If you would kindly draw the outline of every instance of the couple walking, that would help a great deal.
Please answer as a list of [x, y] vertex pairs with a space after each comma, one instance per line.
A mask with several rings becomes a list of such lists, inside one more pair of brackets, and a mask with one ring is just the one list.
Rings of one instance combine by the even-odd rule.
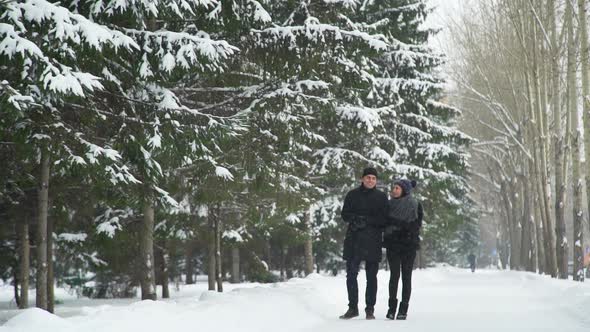
[[417, 182], [403, 179], [395, 182], [388, 201], [387, 195], [376, 188], [378, 174], [376, 169], [370, 167], [364, 169], [361, 179], [361, 185], [348, 193], [345, 198], [341, 214], [348, 227], [344, 243], [344, 250], [343, 257], [346, 261], [346, 280], [349, 302], [347, 311], [339, 318], [348, 319], [359, 316], [358, 305], [358, 289], [357, 276], [359, 272], [360, 263], [365, 260], [365, 266], [367, 283], [365, 297], [366, 306], [365, 311], [367, 319], [374, 319], [374, 307], [376, 302], [377, 286], [377, 275], [379, 264], [382, 258], [382, 247], [386, 248], [387, 259], [390, 267], [389, 294], [389, 307], [386, 317], [394, 320], [398, 306], [397, 291], [401, 269], [402, 285], [402, 295], [397, 314], [397, 319], [406, 319], [411, 290], [411, 277], [413, 265], [419, 245], [419, 232], [422, 222], [423, 211], [422, 206], [412, 195], [412, 190]]

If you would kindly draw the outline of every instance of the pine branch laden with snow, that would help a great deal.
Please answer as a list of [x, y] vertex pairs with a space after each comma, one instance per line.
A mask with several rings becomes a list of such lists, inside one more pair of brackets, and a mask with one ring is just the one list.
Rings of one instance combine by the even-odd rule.
[[[5, 57], [5, 61], [14, 61], [20, 63], [23, 69], [21, 76], [32, 82], [50, 94], [85, 96], [84, 91], [92, 91], [103, 88], [98, 77], [70, 64], [88, 50], [96, 54], [111, 49], [115, 51], [122, 49], [129, 51], [139, 48], [135, 41], [121, 33], [95, 23], [78, 14], [73, 14], [67, 9], [43, 0], [31, 0], [23, 2], [11, 2], [0, 18], [0, 55]], [[20, 94], [29, 95], [24, 90]]]
[[[283, 64], [293, 66], [297, 63], [306, 64], [300, 62], [312, 61], [319, 56], [326, 58], [330, 56], [334, 56], [341, 57], [345, 51], [353, 52], [355, 48], [359, 48], [365, 46], [374, 52], [382, 52], [388, 49], [388, 45], [385, 41], [385, 37], [378, 35], [373, 35], [357, 31], [349, 31], [327, 24], [323, 24], [314, 19], [310, 19], [304, 25], [298, 26], [274, 27], [261, 30], [254, 30], [253, 41], [261, 51], [269, 55], [274, 52], [278, 51], [283, 52], [287, 51], [291, 53], [291, 59], [296, 63], [288, 64], [290, 63]], [[348, 60], [352, 66], [358, 66], [353, 62]], [[267, 59], [268, 62], [274, 59]], [[323, 52], [318, 52], [319, 48]], [[341, 61], [345, 61], [342, 57]]]
[[[2, 40], [1, 66], [12, 64], [10, 79], [0, 78], [0, 88], [16, 125], [32, 113], [38, 122], [23, 127], [34, 146], [53, 141], [64, 143], [54, 149], [55, 173], [66, 177], [72, 170], [83, 177], [93, 195], [96, 235], [117, 243], [119, 231], [126, 235], [128, 223], [140, 221], [144, 198], [156, 209], [154, 238], [190, 240], [196, 236], [209, 212], [207, 205], [222, 203], [239, 212], [222, 237], [227, 241], [241, 241], [240, 246], [261, 240], [247, 234], [258, 234], [266, 239], [291, 238], [295, 245], [310, 234], [329, 262], [338, 264], [341, 242], [339, 211], [344, 191], [358, 185], [359, 170], [369, 165], [378, 167], [383, 185], [400, 176], [419, 179], [418, 197], [431, 204], [426, 236], [449, 233], [460, 219], [473, 220], [464, 173], [468, 164], [464, 146], [472, 140], [455, 128], [454, 120], [461, 112], [443, 103], [439, 92], [445, 87], [435, 70], [446, 59], [424, 44], [425, 32], [418, 29], [425, 16], [423, 2], [333, 0], [327, 1], [97, 0], [89, 2], [71, 1], [48, 5], [52, 14], [41, 19], [38, 13], [18, 16], [25, 29], [12, 23], [16, 14], [1, 16], [0, 25]], [[37, 73], [37, 87], [31, 87], [29, 73]], [[30, 7], [43, 1], [21, 1]], [[72, 10], [63, 17], [61, 7]], [[96, 24], [96, 33], [85, 29]]]
[[109, 207], [105, 207], [102, 213], [96, 217], [94, 221], [97, 224], [96, 231], [99, 234], [104, 234], [112, 239], [114, 237], [116, 232], [122, 230], [124, 222], [135, 215], [134, 211], [130, 208], [122, 209], [114, 209]]
[[[301, 25], [275, 27], [257, 31], [253, 39], [259, 49], [256, 53], [268, 58], [271, 53], [288, 51], [286, 63], [284, 57], [272, 58], [264, 65], [279, 77], [291, 75], [303, 81], [307, 72], [306, 66], [320, 62], [321, 66], [312, 71], [317, 74], [321, 81], [326, 83], [330, 96], [334, 101], [327, 100], [326, 105], [318, 109], [312, 119], [317, 119], [309, 123], [314, 136], [322, 138], [313, 145], [321, 152], [314, 152], [313, 161], [321, 154], [324, 154], [320, 165], [312, 165], [316, 161], [311, 162], [308, 171], [320, 170], [325, 173], [329, 167], [339, 169], [345, 165], [339, 163], [344, 161], [343, 157], [366, 161], [368, 156], [354, 149], [344, 153], [322, 152], [322, 146], [330, 144], [322, 130], [335, 127], [345, 135], [351, 133], [346, 129], [354, 128], [360, 132], [367, 130], [375, 133], [382, 131], [381, 116], [391, 111], [391, 107], [372, 108], [357, 104], [359, 95], [374, 85], [374, 69], [369, 60], [370, 56], [385, 52], [389, 47], [384, 36], [371, 34], [355, 30], [347, 30], [334, 25], [324, 23], [311, 16]], [[342, 90], [351, 93], [339, 102], [337, 98], [342, 98]], [[346, 164], [351, 165], [347, 159]]]
[[[92, 142], [94, 138], [79, 130], [80, 124], [104, 120], [99, 114], [84, 111], [85, 107], [76, 108], [74, 101], [83, 101], [105, 88], [98, 74], [92, 71], [99, 65], [106, 53], [121, 56], [134, 52], [140, 47], [133, 39], [120, 32], [94, 22], [81, 15], [70, 12], [67, 8], [42, 0], [26, 1], [9, 3], [0, 17], [0, 59], [6, 65], [9, 73], [2, 85], [3, 94], [8, 93], [7, 104], [14, 107], [13, 123], [7, 125], [17, 129], [28, 142], [37, 145], [53, 142], [64, 142], [53, 147], [57, 168], [72, 167], [97, 164], [99, 160], [102, 168], [101, 173], [112, 179], [115, 183], [119, 181], [132, 182], [136, 181], [122, 165], [116, 165], [119, 154], [108, 146], [99, 146]], [[24, 108], [30, 109], [26, 113], [20, 111]]]
[[248, 129], [241, 138], [241, 144], [236, 153], [243, 156], [241, 160], [241, 165], [254, 183], [259, 183], [258, 178], [263, 178], [264, 184], [257, 188], [255, 192], [263, 191], [276, 193], [277, 197], [288, 197], [292, 201], [299, 201], [307, 197], [301, 193], [317, 193], [317, 189], [306, 178], [309, 167], [309, 155], [312, 151], [312, 147], [323, 139], [311, 130], [312, 126], [310, 122], [320, 108], [330, 107], [329, 89], [331, 84], [323, 81], [311, 79], [299, 80], [295, 79], [290, 82], [267, 82], [256, 92], [251, 95], [252, 99], [243, 113]]
[[[132, 173], [150, 188], [149, 192], [166, 206], [174, 208], [178, 202], [164, 188], [177, 174], [175, 170], [181, 168], [189, 168], [195, 171], [215, 169], [217, 165], [216, 156], [222, 153], [217, 142], [242, 130], [239, 119], [228, 119], [223, 106], [210, 105], [203, 107], [194, 104], [178, 87], [189, 86], [202, 79], [223, 73], [229, 60], [237, 54], [238, 49], [223, 40], [215, 40], [199, 27], [217, 23], [213, 14], [222, 2], [216, 1], [124, 1], [95, 1], [89, 7], [74, 5], [80, 11], [133, 39], [139, 46], [137, 51], [129, 56], [109, 59], [101, 71], [107, 91], [95, 102], [108, 108], [104, 113], [115, 125], [108, 129], [111, 145], [121, 150], [122, 159]], [[144, 185], [134, 187], [144, 195]], [[222, 174], [226, 180], [231, 177], [229, 172]], [[264, 20], [263, 13], [258, 9], [259, 18]]]
[[[130, 13], [134, 16], [143, 20], [149, 17], [174, 16], [180, 18], [190, 17], [203, 10], [211, 10], [221, 2], [217, 0], [127, 0], [112, 0], [108, 1], [95, 1], [90, 4], [89, 9], [89, 16], [94, 17], [102, 15], [113, 16]], [[81, 10], [78, 2], [75, 2], [71, 5], [78, 10]]]
[[139, 75], [141, 79], [147, 79], [153, 77], [157, 73], [165, 77], [170, 75], [177, 68], [181, 71], [222, 71], [225, 63], [232, 55], [236, 53], [237, 49], [224, 41], [217, 41], [210, 39], [209, 35], [203, 32], [198, 32], [194, 35], [186, 32], [160, 31], [150, 31], [130, 29], [123, 29], [124, 32], [138, 42], [141, 46], [142, 53], [141, 60], [137, 65], [139, 66]]
[[[397, 1], [364, 2], [358, 9], [344, 13], [338, 17], [338, 24], [370, 34], [387, 36], [388, 49], [382, 54], [369, 54], [364, 67], [367, 85], [354, 92], [354, 100], [345, 95], [333, 94], [336, 101], [344, 99], [348, 102], [347, 108], [334, 108], [345, 118], [331, 117], [333, 124], [326, 127], [337, 128], [326, 133], [320, 132], [327, 144], [314, 153], [316, 160], [312, 165], [313, 174], [335, 174], [345, 183], [357, 183], [358, 171], [367, 165], [377, 166], [381, 170], [380, 178], [387, 183], [390, 179], [403, 177], [417, 179], [420, 184], [420, 196], [446, 212], [431, 219], [434, 223], [446, 218], [452, 223], [457, 223], [452, 215], [474, 216], [466, 212], [473, 203], [469, 203], [466, 194], [469, 190], [465, 176], [469, 157], [464, 148], [474, 140], [455, 128], [454, 120], [461, 112], [438, 101], [445, 84], [437, 75], [436, 68], [446, 61], [444, 57], [425, 44], [428, 31], [421, 31], [419, 27], [426, 15], [425, 1], [416, 1], [402, 8]], [[389, 112], [379, 113], [383, 108]]]

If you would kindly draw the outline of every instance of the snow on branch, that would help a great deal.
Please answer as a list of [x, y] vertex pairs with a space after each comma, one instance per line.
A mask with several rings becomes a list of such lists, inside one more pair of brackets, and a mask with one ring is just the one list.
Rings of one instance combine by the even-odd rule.
[[96, 217], [94, 221], [97, 225], [96, 230], [98, 234], [104, 234], [113, 239], [116, 231], [122, 230], [121, 222], [134, 216], [134, 212], [131, 208], [121, 209], [115, 209], [107, 207], [102, 213]]
[[[10, 60], [18, 56], [23, 59], [24, 71], [33, 71], [36, 67], [37, 73], [29, 75], [42, 83], [44, 88], [52, 93], [70, 94], [85, 97], [85, 90], [92, 91], [103, 88], [99, 77], [64, 64], [46, 54], [32, 38], [37, 38], [37, 29], [43, 32], [42, 37], [53, 47], [60, 47], [62, 53], [66, 59], [76, 59], [79, 52], [79, 47], [88, 47], [100, 52], [105, 47], [111, 47], [116, 51], [120, 47], [131, 50], [140, 48], [135, 41], [122, 33], [93, 22], [80, 15], [72, 13], [67, 9], [43, 0], [28, 0], [23, 2], [12, 2], [7, 5], [7, 9], [0, 17], [0, 31], [0, 56], [6, 57]], [[26, 65], [34, 63], [38, 66]]]
[[268, 23], [272, 22], [272, 20], [271, 16], [258, 1], [252, 0], [248, 0], [248, 2], [253, 9], [254, 13], [254, 17], [253, 17], [255, 21], [263, 23]]
[[[42, 69], [41, 75], [39, 78], [45, 89], [54, 92], [66, 94], [73, 94], [84, 98], [84, 88], [91, 90], [103, 88], [99, 78], [91, 74], [75, 70], [67, 66], [61, 64], [45, 56], [41, 50], [32, 42], [27, 39], [20, 36], [11, 25], [0, 23], [0, 36], [3, 40], [0, 43], [0, 55], [5, 55], [11, 58], [16, 54], [20, 54], [28, 62], [40, 64]], [[23, 99], [18, 100], [23, 102]]]
[[448, 157], [452, 155], [457, 155], [457, 152], [446, 144], [428, 143], [417, 148], [415, 153], [422, 155], [429, 160], [437, 160], [443, 157]]
[[317, 44], [327, 42], [328, 38], [338, 41], [342, 40], [350, 42], [359, 40], [365, 43], [374, 50], [379, 51], [386, 51], [390, 45], [386, 42], [386, 38], [382, 35], [378, 34], [369, 34], [364, 32], [352, 30], [353, 31], [344, 30], [332, 25], [319, 23], [316, 19], [310, 19], [302, 26], [273, 27], [261, 30], [253, 30], [253, 33], [258, 36], [260, 40], [258, 41], [261, 46], [268, 46], [279, 41], [287, 40], [292, 49], [297, 47], [297, 42], [298, 38], [304, 38]]
[[436, 66], [440, 64], [444, 61], [444, 57], [440, 55], [434, 54], [430, 52], [422, 52], [417, 50], [413, 50], [409, 47], [401, 47], [398, 49], [387, 53], [384, 55], [393, 59], [395, 64], [399, 66], [403, 66], [405, 68], [430, 67]]
[[437, 135], [447, 139], [454, 138], [465, 141], [474, 141], [474, 139], [466, 134], [454, 128], [438, 124], [434, 122], [428, 118], [424, 116], [412, 113], [404, 113], [400, 115], [407, 119], [411, 119], [415, 121], [423, 127], [422, 129], [429, 133]]
[[91, 4], [91, 12], [95, 15], [101, 14], [103, 12], [110, 16], [117, 14], [122, 14], [128, 11], [132, 11], [137, 16], [150, 16], [158, 17], [162, 9], [167, 8], [176, 15], [180, 17], [184, 17], [184, 14], [194, 15], [197, 8], [211, 8], [220, 2], [219, 0], [112, 0], [108, 1], [96, 1]]
[[77, 44], [85, 44], [100, 51], [104, 45], [111, 46], [116, 50], [121, 47], [128, 49], [138, 49], [139, 47], [134, 40], [120, 32], [112, 30], [102, 25], [93, 22], [81, 15], [70, 12], [67, 8], [54, 4], [45, 0], [28, 0], [20, 2], [12, 2], [7, 5], [7, 12], [1, 17], [4, 19], [9, 19], [22, 35], [28, 31], [26, 25], [31, 24], [42, 30], [53, 39], [68, 43]]
[[377, 128], [383, 126], [382, 117], [390, 114], [395, 115], [395, 112], [390, 107], [374, 108], [349, 105], [340, 105], [336, 107], [336, 113], [344, 120], [355, 122], [359, 128], [365, 126], [368, 133], [372, 133]]
[[341, 169], [343, 168], [352, 161], [358, 161], [377, 166], [382, 168], [386, 168], [385, 165], [368, 158], [356, 151], [342, 148], [329, 147], [321, 149], [314, 153], [314, 157], [320, 158], [318, 162], [313, 168], [317, 170], [317, 174], [327, 174], [330, 168]]
[[440, 109], [444, 109], [446, 113], [447, 112], [451, 114], [449, 115], [455, 117], [462, 115], [462, 111], [459, 109], [450, 105], [437, 101], [430, 99], [426, 101], [426, 106], [427, 106], [433, 109], [439, 110]]
[[34, 100], [32, 96], [23, 95], [18, 91], [12, 87], [11, 87], [9, 82], [5, 80], [0, 81], [0, 96], [8, 96], [7, 101], [10, 104], [18, 110], [22, 110], [22, 109], [27, 107], [32, 104], [34, 104]]
[[55, 237], [59, 241], [61, 241], [73, 243], [83, 242], [87, 239], [87, 234], [85, 233], [61, 233]]
[[403, 91], [420, 91], [421, 96], [427, 96], [432, 94], [436, 90], [440, 90], [444, 88], [444, 85], [441, 83], [424, 80], [408, 78], [401, 78], [397, 77], [395, 78], [376, 78], [375, 81], [376, 84], [383, 89], [387, 89], [395, 93], [399, 93]]
[[401, 176], [410, 177], [416, 177], [419, 179], [432, 178], [441, 181], [451, 180], [452, 181], [461, 181], [465, 179], [463, 177], [449, 172], [438, 172], [428, 168], [425, 168], [414, 165], [402, 164], [395, 164], [393, 168], [393, 172]]
[[[170, 73], [175, 67], [180, 66], [184, 71], [195, 67], [201, 70], [222, 70], [225, 61], [239, 50], [225, 41], [218, 41], [210, 39], [208, 35], [202, 32], [195, 36], [191, 34], [183, 32], [163, 31], [157, 31], [153, 32], [144, 30], [128, 29], [124, 29], [125, 33], [138, 40], [142, 40], [144, 44], [143, 50], [157, 57], [159, 68], [164, 72]], [[152, 71], [144, 57], [141, 72], [141, 76], [145, 78], [153, 75]]]
[[[306, 93], [315, 91], [307, 88], [313, 87], [316, 90], [326, 88], [326, 84], [319, 81], [300, 81], [294, 84], [280, 83], [278, 87], [271, 88], [271, 91], [266, 91], [260, 96], [254, 99], [247, 107], [236, 116], [245, 116], [250, 113], [258, 107], [263, 107], [268, 102], [277, 98], [281, 99], [298, 100], [313, 101], [322, 104], [326, 104], [332, 101], [331, 97], [320, 97]], [[315, 82], [312, 86], [311, 82]]]

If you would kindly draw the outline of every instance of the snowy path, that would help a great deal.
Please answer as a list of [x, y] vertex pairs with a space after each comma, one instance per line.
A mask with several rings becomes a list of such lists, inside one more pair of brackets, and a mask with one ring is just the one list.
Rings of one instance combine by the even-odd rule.
[[[333, 278], [313, 275], [305, 279], [294, 279], [284, 283], [247, 288], [237, 288], [222, 294], [211, 292], [193, 293], [189, 296], [177, 292], [171, 300], [154, 302], [137, 302], [122, 306], [105, 305], [81, 308], [79, 315], [63, 319], [35, 309], [24, 311], [0, 327], [0, 332], [103, 331], [135, 331], [150, 332], [187, 331], [228, 331], [253, 332], [276, 331], [363, 332], [396, 330], [411, 331], [561, 331], [590, 331], [590, 284], [580, 284], [522, 272], [478, 271], [473, 274], [466, 270], [450, 268], [437, 268], [415, 272], [414, 289], [408, 321], [389, 321], [384, 318], [386, 310], [388, 272], [379, 271], [379, 290], [375, 321], [366, 321], [363, 317], [344, 322], [336, 317], [346, 309], [346, 294], [343, 276]], [[364, 276], [359, 281], [364, 288]], [[364, 298], [364, 289], [359, 297]]]

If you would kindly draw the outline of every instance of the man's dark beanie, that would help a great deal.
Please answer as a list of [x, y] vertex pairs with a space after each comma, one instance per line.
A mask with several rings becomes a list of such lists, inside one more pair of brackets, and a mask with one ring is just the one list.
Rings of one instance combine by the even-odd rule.
[[367, 175], [375, 175], [373, 176], [378, 177], [377, 170], [375, 168], [371, 167], [368, 167], [363, 170], [362, 177], [366, 176]]

